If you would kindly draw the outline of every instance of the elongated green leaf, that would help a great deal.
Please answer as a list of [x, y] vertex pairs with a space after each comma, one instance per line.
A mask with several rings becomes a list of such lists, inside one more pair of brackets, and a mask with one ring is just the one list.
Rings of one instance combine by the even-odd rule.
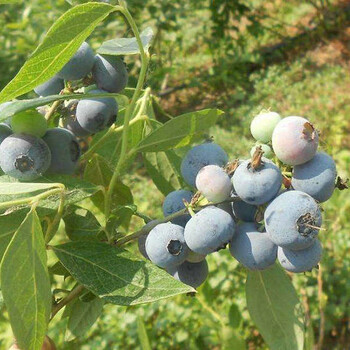
[[[0, 194], [0, 204], [4, 203], [8, 204], [8, 207], [12, 207], [11, 202], [16, 200], [29, 198], [37, 194], [43, 193], [52, 188], [57, 187], [57, 184], [64, 184], [66, 188], [65, 193], [65, 204], [67, 205], [76, 203], [97, 193], [100, 189], [99, 187], [88, 182], [66, 175], [54, 175], [47, 177], [43, 177], [37, 180], [37, 183], [22, 183], [8, 176], [0, 176], [0, 182], [1, 188], [4, 188], [4, 191], [10, 192], [13, 190], [13, 194]], [[56, 210], [60, 202], [60, 195], [58, 192], [57, 194], [49, 196], [38, 203], [38, 208], [44, 208], [48, 210]], [[6, 185], [9, 190], [6, 190]]]
[[15, 212], [8, 215], [0, 215], [0, 263], [3, 256], [14, 234], [20, 225], [23, 221], [28, 211], [29, 210], [19, 210]]
[[47, 190], [58, 186], [53, 183], [23, 183], [19, 182], [15, 183], [8, 183], [4, 182], [6, 183], [0, 183], [0, 196], [3, 195], [14, 195], [30, 193], [45, 190]]
[[[112, 55], [118, 56], [119, 55], [131, 55], [140, 53], [139, 47], [135, 37], [131, 38], [119, 38], [111, 40], [105, 41], [97, 51], [99, 54]], [[144, 48], [145, 53], [149, 51], [150, 43], [153, 37], [153, 31], [151, 27], [148, 27], [140, 33], [141, 40]]]
[[61, 262], [78, 282], [107, 302], [120, 305], [133, 305], [151, 302], [180, 294], [194, 291], [191, 287], [187, 286], [172, 278], [169, 274], [150, 263], [135, 259], [133, 255], [123, 249], [111, 246], [107, 244], [95, 242], [72, 242], [53, 247], [54, 251]]
[[4, 88], [0, 94], [0, 103], [10, 100], [30, 91], [37, 86], [46, 81], [59, 71], [78, 49], [82, 43], [91, 33], [100, 22], [112, 12], [117, 9], [110, 5], [102, 3], [91, 2], [86, 4], [79, 5], [71, 9], [65, 13], [55, 22], [46, 35], [43, 41], [34, 52], [13, 80]]
[[1, 266], [1, 286], [4, 299], [9, 315], [10, 320], [14, 335], [20, 348], [31, 350], [40, 350], [46, 333], [51, 309], [51, 292], [44, 238], [39, 219], [33, 208], [28, 214], [14, 235], [4, 255]]
[[70, 341], [77, 337], [86, 335], [86, 333], [96, 321], [101, 314], [103, 309], [104, 301], [96, 296], [92, 301], [88, 302], [84, 302], [79, 299], [76, 299], [69, 309], [69, 315], [67, 327], [66, 332], [66, 341]]
[[183, 147], [191, 143], [196, 138], [208, 130], [211, 126], [215, 124], [218, 118], [223, 112], [216, 109], [207, 109], [201, 111], [193, 112], [182, 115], [170, 120], [162, 126], [151, 133], [141, 141], [137, 149], [140, 152], [154, 152], [165, 151], [171, 149]]
[[164, 152], [151, 152], [143, 154], [144, 163], [148, 173], [159, 190], [165, 195], [172, 191], [176, 190], [182, 187], [183, 183], [179, 174], [179, 167], [181, 163], [181, 159], [177, 156], [175, 152], [171, 150]]
[[100, 94], [76, 94], [58, 95], [54, 95], [27, 100], [27, 99], [13, 101], [0, 109], [0, 122], [20, 112], [24, 111], [38, 107], [50, 104], [53, 102], [60, 100], [62, 101], [65, 100], [78, 99], [76, 100], [94, 97], [114, 97], [116, 98], [124, 95], [112, 93], [102, 93]]
[[223, 350], [232, 350], [230, 349], [239, 350], [244, 350], [246, 349], [246, 345], [244, 339], [239, 334], [236, 329], [229, 327], [223, 327], [221, 331], [222, 332], [223, 342]]
[[143, 319], [139, 316], [137, 320], [137, 330], [138, 336], [142, 350], [151, 350], [151, 348], [149, 340]]
[[271, 268], [263, 271], [249, 271], [247, 280], [246, 289], [247, 306], [251, 317], [271, 350], [302, 350], [304, 342], [304, 325], [301, 305], [294, 288], [291, 282], [284, 272], [279, 266], [276, 265]]
[[97, 240], [98, 238], [97, 236], [101, 229], [101, 227], [96, 219], [91, 212], [83, 209], [78, 209], [73, 212], [65, 216], [64, 219], [66, 232], [69, 238], [73, 241], [81, 241], [85, 240], [89, 241], [93, 240]]

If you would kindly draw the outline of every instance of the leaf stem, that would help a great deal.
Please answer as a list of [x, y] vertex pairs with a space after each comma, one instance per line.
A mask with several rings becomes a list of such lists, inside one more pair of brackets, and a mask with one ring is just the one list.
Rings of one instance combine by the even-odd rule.
[[80, 285], [70, 291], [70, 293], [57, 304], [58, 305], [53, 306], [52, 310], [51, 315], [50, 321], [54, 318], [57, 313], [65, 306], [81, 294], [84, 289], [84, 286]]
[[59, 223], [62, 217], [64, 210], [65, 199], [65, 195], [64, 191], [61, 191], [60, 194], [60, 201], [58, 209], [56, 214], [52, 222], [50, 222], [47, 228], [45, 236], [45, 242], [46, 244], [49, 243], [55, 234], [57, 230], [57, 226]]
[[49, 109], [48, 111], [45, 115], [45, 118], [48, 122], [54, 114], [56, 110], [62, 102], [61, 100], [56, 100], [58, 101], [55, 101]]
[[129, 123], [137, 101], [141, 92], [145, 79], [147, 71], [149, 61], [149, 57], [145, 52], [139, 32], [135, 22], [131, 15], [127, 9], [125, 3], [121, 2], [122, 7], [119, 10], [125, 17], [133, 32], [139, 47], [141, 59], [141, 68], [137, 85], [130, 103], [126, 108], [124, 119], [123, 132], [121, 150], [120, 156], [115, 168], [110, 182], [105, 201], [105, 213], [107, 218], [109, 217], [111, 210], [111, 198], [123, 165], [125, 160], [127, 159], [128, 135]]

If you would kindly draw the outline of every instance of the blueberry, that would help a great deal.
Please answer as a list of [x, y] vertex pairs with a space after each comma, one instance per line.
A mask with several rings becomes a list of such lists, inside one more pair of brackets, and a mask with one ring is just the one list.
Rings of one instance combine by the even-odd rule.
[[[76, 108], [76, 119], [81, 127], [92, 133], [95, 133], [104, 129], [111, 125], [118, 111], [118, 106], [116, 100], [113, 98], [94, 98], [96, 97], [84, 99], [79, 101]], [[89, 92], [92, 94], [101, 94], [106, 92], [99, 90], [93, 90]]]
[[38, 95], [44, 97], [59, 94], [64, 88], [64, 80], [59, 77], [56, 75], [44, 83], [34, 88], [34, 92]]
[[173, 266], [179, 265], [185, 261], [188, 255], [189, 251], [184, 238], [184, 231], [183, 227], [168, 222], [168, 223], [159, 224], [151, 230], [147, 237], [145, 246], [146, 248], [146, 252], [150, 260], [155, 264], [163, 268], [169, 268]]
[[307, 193], [319, 202], [323, 202], [329, 199], [332, 195], [335, 188], [335, 182], [337, 173], [335, 163], [331, 156], [323, 152], [318, 152], [311, 160], [303, 164], [295, 166], [293, 170], [292, 185], [294, 189]]
[[10, 127], [5, 123], [0, 123], [0, 144], [9, 136], [13, 133]]
[[212, 165], [225, 166], [228, 161], [228, 157], [225, 151], [217, 144], [208, 142], [194, 147], [188, 151], [181, 164], [181, 172], [184, 179], [190, 186], [195, 187], [196, 177], [201, 168], [208, 165]]
[[95, 57], [93, 52], [89, 45], [84, 41], [72, 58], [68, 61], [57, 75], [60, 78], [68, 81], [81, 79], [88, 75], [91, 71], [94, 65]]
[[73, 133], [66, 129], [60, 128], [54, 128], [48, 130], [44, 136], [43, 139], [48, 146], [51, 152], [51, 164], [48, 170], [49, 173], [64, 174], [73, 174], [75, 170], [81, 153], [79, 144], [76, 138]]
[[307, 119], [296, 116], [291, 116], [283, 119], [279, 122], [273, 132], [272, 139], [272, 143], [273, 149], [278, 159], [284, 163], [290, 165], [297, 165], [305, 163], [313, 158], [316, 153], [318, 145], [318, 135], [312, 124]]
[[205, 259], [201, 261], [196, 263], [192, 263], [187, 261], [178, 266], [173, 267], [167, 270], [174, 278], [180, 281], [185, 284], [186, 284], [195, 288], [199, 287], [206, 279], [208, 275], [208, 265]]
[[312, 245], [305, 249], [296, 251], [280, 247], [278, 249], [278, 259], [282, 267], [288, 271], [296, 273], [310, 271], [317, 266], [321, 259], [322, 255], [322, 247], [319, 240], [315, 240]]
[[209, 165], [200, 169], [197, 175], [196, 180], [196, 186], [199, 191], [203, 194], [206, 199], [212, 202], [220, 202], [225, 200], [229, 198], [232, 190], [232, 184], [230, 178], [224, 170], [224, 169], [216, 165]]
[[255, 218], [258, 208], [257, 206], [247, 203], [241, 200], [232, 203], [232, 211], [234, 216], [238, 219], [247, 222], [254, 222]]
[[80, 137], [85, 137], [91, 135], [91, 132], [88, 131], [81, 126], [78, 121], [76, 117], [76, 108], [78, 103], [77, 99], [69, 102], [65, 109], [65, 115], [63, 119], [63, 124], [65, 128], [72, 132], [75, 136]]
[[21, 112], [15, 115], [11, 119], [11, 127], [14, 133], [18, 134], [22, 133], [25, 134], [29, 134], [38, 137], [42, 137], [46, 133], [47, 129], [47, 122], [44, 116], [36, 110], [29, 110], [27, 111]]
[[269, 238], [266, 232], [259, 232], [255, 223], [249, 222], [244, 222], [237, 225], [235, 234], [230, 243], [230, 251], [231, 255], [247, 268], [253, 270], [263, 270], [273, 265], [277, 257], [277, 247]]
[[9, 175], [17, 179], [25, 181], [31, 181], [36, 179], [42, 175], [48, 168], [50, 166], [51, 156], [50, 150], [44, 141], [32, 135], [20, 134], [14, 134], [7, 137], [0, 145], [0, 165], [5, 174]]
[[265, 144], [260, 143], [256, 143], [251, 149], [250, 154], [252, 158], [256, 150], [260, 145], [264, 153], [263, 154], [266, 159], [267, 158], [271, 159], [273, 156], [273, 152], [270, 146]]
[[230, 214], [223, 210], [214, 206], [209, 206], [194, 215], [185, 226], [185, 239], [189, 249], [197, 253], [205, 255], [219, 250], [226, 247], [226, 246], [233, 237], [235, 225], [234, 221]]
[[314, 199], [306, 193], [298, 191], [288, 191], [281, 194], [269, 204], [264, 214], [265, 226], [270, 238], [275, 244], [284, 248], [296, 250], [304, 249], [312, 245], [318, 234], [322, 221], [320, 208]]
[[190, 250], [187, 258], [186, 261], [193, 263], [197, 263], [203, 261], [206, 257], [206, 255], [202, 254], [196, 253]]
[[[164, 216], [166, 217], [185, 208], [184, 200], [190, 203], [192, 199], [193, 193], [189, 191], [185, 190], [177, 190], [171, 192], [166, 196], [162, 207]], [[176, 218], [172, 220], [173, 223], [184, 227], [191, 217], [191, 216], [187, 214]]]
[[[265, 113], [260, 113], [259, 115], [255, 116], [251, 123], [250, 128], [253, 137], [258, 141], [265, 143], [271, 141], [273, 131], [277, 124], [281, 119], [280, 115], [275, 112], [267, 112]], [[264, 156], [267, 157], [267, 155]]]
[[263, 158], [261, 163], [255, 170], [251, 161], [247, 160], [241, 163], [236, 170], [232, 178], [232, 182], [237, 195], [244, 201], [250, 204], [257, 205], [264, 204], [276, 196], [282, 185], [282, 175], [278, 167], [271, 161], [266, 158]]
[[[149, 260], [150, 260], [147, 254], [145, 246], [148, 233], [146, 234], [144, 234], [138, 238], [138, 247], [139, 251], [143, 257]], [[149, 229], [154, 225], [156, 220], [153, 220], [144, 225], [143, 229]]]
[[93, 68], [93, 77], [95, 81], [97, 86], [101, 89], [105, 90], [112, 93], [118, 93], [126, 87], [128, 80], [128, 75], [125, 64], [119, 57], [113, 56], [106, 56], [96, 55], [95, 62]]

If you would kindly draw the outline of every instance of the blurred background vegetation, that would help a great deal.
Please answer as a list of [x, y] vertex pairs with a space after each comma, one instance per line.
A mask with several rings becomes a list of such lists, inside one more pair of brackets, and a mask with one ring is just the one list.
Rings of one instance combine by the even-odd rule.
[[[346, 178], [350, 173], [350, 25], [350, 2], [334, 0], [275, 0], [271, 1], [253, 0], [127, 0], [130, 10], [142, 29], [150, 25], [156, 31], [152, 50], [153, 56], [147, 81], [165, 111], [174, 116], [187, 111], [216, 106], [226, 112], [218, 125], [210, 131], [210, 135], [225, 148], [231, 158], [247, 157], [253, 142], [249, 132], [249, 124], [253, 116], [265, 108], [279, 112], [282, 116], [301, 115], [311, 120], [321, 132], [321, 146], [335, 158], [340, 175]], [[58, 320], [48, 334], [64, 349], [235, 349], [234, 341], [237, 335], [243, 338], [248, 349], [266, 349], [262, 338], [249, 317], [246, 306], [244, 288], [246, 271], [233, 260], [226, 250], [209, 256], [210, 275], [196, 297], [181, 296], [152, 304], [128, 308], [106, 305], [102, 317], [83, 338], [65, 342], [65, 320]], [[304, 306], [306, 320], [310, 323], [307, 349], [350, 349], [350, 194], [337, 191], [329, 202], [324, 205], [324, 227], [328, 230], [320, 232], [325, 252], [319, 270], [291, 277]], [[51, 24], [72, 5], [87, 1], [41, 0], [29, 0], [17, 5], [0, 5], [0, 89], [13, 77], [38, 44]], [[153, 217], [160, 217], [163, 198], [149, 179], [140, 159], [133, 167], [127, 180], [132, 189], [139, 211]], [[122, 18], [112, 15], [89, 37], [89, 43], [96, 49], [104, 40], [131, 35]], [[0, 349], [5, 349], [11, 341], [11, 334], [5, 314], [0, 314]], [[131, 76], [130, 83], [135, 84], [140, 63], [132, 57], [127, 59]], [[143, 222], [136, 220], [131, 224], [133, 229], [140, 227]]]

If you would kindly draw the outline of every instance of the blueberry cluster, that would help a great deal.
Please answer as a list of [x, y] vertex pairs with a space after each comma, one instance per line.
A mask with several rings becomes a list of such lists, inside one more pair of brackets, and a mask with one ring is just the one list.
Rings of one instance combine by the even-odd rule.
[[[146, 225], [144, 232], [150, 231], [146, 227], [152, 228], [149, 233], [139, 237], [139, 249], [142, 255], [168, 272], [177, 279], [196, 288], [204, 282], [208, 274], [207, 255], [229, 246], [230, 254], [245, 267], [252, 270], [263, 270], [273, 265], [277, 259], [285, 270], [296, 273], [309, 271], [316, 267], [321, 259], [322, 247], [317, 237], [322, 223], [320, 204], [330, 198], [335, 188], [336, 168], [333, 159], [324, 152], [318, 151], [318, 133], [307, 119], [295, 116], [281, 118], [279, 114], [272, 112], [264, 112], [255, 117], [251, 124], [251, 132], [256, 141], [251, 153], [251, 159], [228, 162], [228, 155], [219, 145], [209, 142], [194, 147], [185, 155], [181, 165], [182, 176], [191, 189], [197, 190], [196, 194], [190, 190], [184, 189], [171, 192], [166, 197], [163, 204], [163, 213], [166, 217], [186, 208], [193, 215], [185, 214], [173, 218], [170, 222], [158, 224], [152, 221]], [[198, 207], [198, 201], [205, 199], [210, 203]]]
[[[22, 181], [33, 181], [45, 173], [66, 174], [73, 174], [81, 154], [78, 138], [85, 137], [110, 127], [116, 120], [118, 109], [118, 105], [115, 98], [102, 97], [100, 98], [87, 98], [79, 100], [68, 100], [57, 110], [60, 114], [60, 126], [49, 128], [45, 115], [49, 112], [48, 107], [44, 107], [19, 113], [0, 125], [0, 167], [4, 173]], [[119, 57], [96, 55], [85, 41], [74, 55], [54, 77], [34, 89], [35, 93], [42, 97], [63, 93], [66, 86], [69, 92], [75, 91], [71, 85], [73, 81], [77, 87], [86, 85], [85, 81], [96, 84], [89, 87], [89, 94], [117, 93], [124, 89], [128, 80], [128, 74], [124, 63]], [[11, 102], [0, 105], [0, 110], [4, 107]]]

